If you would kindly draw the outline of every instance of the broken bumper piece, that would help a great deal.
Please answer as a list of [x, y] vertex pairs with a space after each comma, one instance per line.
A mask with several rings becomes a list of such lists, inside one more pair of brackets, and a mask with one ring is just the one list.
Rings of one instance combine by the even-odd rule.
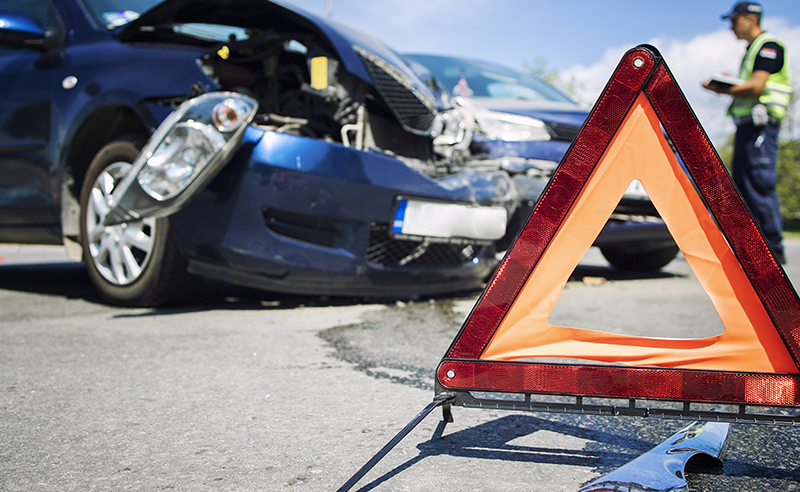
[[685, 478], [685, 466], [690, 459], [701, 454], [709, 456], [721, 464], [727, 450], [730, 424], [717, 422], [693, 422], [655, 448], [631, 462], [582, 488], [579, 492], [600, 492], [604, 491], [625, 492], [688, 492], [688, 484]]

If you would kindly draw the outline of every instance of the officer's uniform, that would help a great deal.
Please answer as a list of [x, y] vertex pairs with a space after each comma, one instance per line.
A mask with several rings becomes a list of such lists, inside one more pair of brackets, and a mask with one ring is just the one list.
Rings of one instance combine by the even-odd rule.
[[729, 111], [737, 126], [734, 151], [733, 178], [768, 241], [779, 258], [783, 258], [782, 221], [778, 197], [775, 187], [777, 182], [776, 160], [777, 156], [777, 139], [781, 120], [786, 114], [792, 92], [789, 63], [784, 46], [771, 34], [764, 32], [750, 44], [742, 62], [739, 77], [747, 81], [755, 70], [763, 70], [770, 73], [763, 93], [757, 98], [734, 98]]

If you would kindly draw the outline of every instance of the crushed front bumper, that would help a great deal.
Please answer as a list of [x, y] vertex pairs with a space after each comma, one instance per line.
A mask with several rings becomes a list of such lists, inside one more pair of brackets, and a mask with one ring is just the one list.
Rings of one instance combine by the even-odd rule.
[[249, 128], [241, 148], [215, 179], [184, 208], [171, 217], [172, 232], [193, 273], [240, 285], [297, 294], [409, 297], [479, 289], [496, 265], [495, 248], [486, 241], [458, 238], [395, 237], [392, 228], [399, 198], [504, 209], [510, 218], [519, 202], [515, 187], [505, 172], [466, 172], [440, 180], [431, 179], [390, 156], [356, 150], [334, 143]]

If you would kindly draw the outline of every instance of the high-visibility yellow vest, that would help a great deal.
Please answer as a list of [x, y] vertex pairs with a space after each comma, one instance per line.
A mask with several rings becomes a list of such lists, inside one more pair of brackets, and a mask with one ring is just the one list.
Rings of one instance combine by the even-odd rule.
[[764, 105], [770, 115], [780, 120], [786, 115], [793, 90], [789, 65], [789, 58], [784, 45], [768, 32], [763, 32], [750, 45], [742, 61], [739, 78], [743, 80], [749, 80], [752, 75], [756, 57], [765, 43], [770, 42], [775, 42], [784, 49], [784, 59], [783, 66], [779, 72], [770, 75], [766, 82], [765, 89], [759, 97], [743, 97], [735, 98], [729, 108], [728, 113], [736, 119], [749, 116], [753, 107], [759, 103]]

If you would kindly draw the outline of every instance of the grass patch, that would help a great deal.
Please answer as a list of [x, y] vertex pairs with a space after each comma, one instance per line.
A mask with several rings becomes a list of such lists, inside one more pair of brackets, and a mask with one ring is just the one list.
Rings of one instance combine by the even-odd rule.
[[800, 239], [800, 219], [794, 218], [789, 220], [785, 220], [783, 226], [783, 233], [784, 237], [794, 239]]

